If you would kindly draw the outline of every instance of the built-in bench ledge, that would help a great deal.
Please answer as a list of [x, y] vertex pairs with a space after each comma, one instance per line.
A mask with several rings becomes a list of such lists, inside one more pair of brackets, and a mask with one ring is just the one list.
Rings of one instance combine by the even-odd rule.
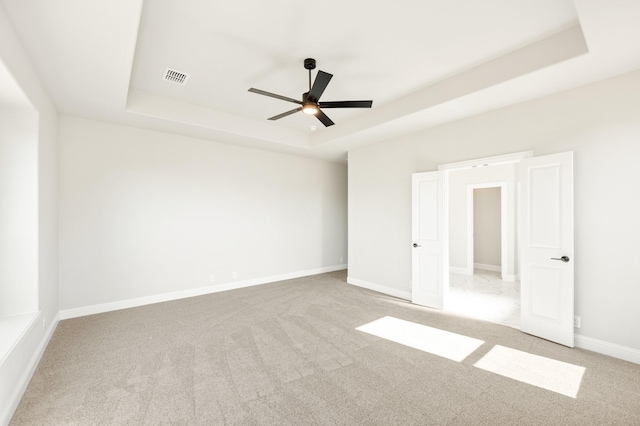
[[40, 312], [33, 312], [31, 313], [7, 316], [0, 316], [0, 365], [4, 364], [6, 357], [11, 353], [14, 348], [20, 344], [26, 333], [32, 326], [34, 322], [38, 320], [40, 316]]

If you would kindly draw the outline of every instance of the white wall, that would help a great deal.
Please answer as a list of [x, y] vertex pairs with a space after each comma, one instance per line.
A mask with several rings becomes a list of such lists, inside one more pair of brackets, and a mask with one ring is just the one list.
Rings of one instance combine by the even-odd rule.
[[[10, 353], [0, 364], [0, 424], [6, 423], [15, 409], [42, 352], [56, 324], [58, 310], [57, 229], [57, 112], [50, 98], [44, 89], [32, 64], [15, 32], [3, 6], [0, 3], [0, 59], [38, 114], [37, 129], [37, 143], [31, 152], [30, 163], [36, 165], [35, 175], [37, 188], [35, 221], [28, 232], [36, 238], [37, 253], [34, 273], [37, 277], [37, 308], [40, 312], [40, 317], [23, 334]], [[33, 160], [33, 155], [37, 155], [37, 160]]]
[[20, 314], [38, 311], [38, 238], [37, 149], [37, 112], [27, 109], [0, 109], [0, 195], [0, 317]]
[[395, 140], [349, 151], [349, 277], [375, 284], [394, 293], [410, 291], [411, 268], [411, 173], [435, 170], [440, 164], [530, 150], [536, 155], [574, 151], [575, 201], [575, 307], [582, 320], [581, 335], [640, 351], [640, 334], [634, 325], [638, 325], [637, 302], [640, 298], [638, 259], [640, 192], [636, 187], [640, 179], [640, 95], [640, 72], [633, 72], [613, 79], [445, 125]]
[[[78, 308], [206, 287], [333, 267], [346, 263], [346, 235], [347, 173], [345, 165], [298, 157], [61, 115], [60, 124], [60, 303], [62, 310]], [[210, 274], [215, 274], [215, 283], [209, 281]]]
[[474, 189], [473, 195], [474, 231], [474, 263], [499, 267], [501, 266], [501, 188], [480, 188]]

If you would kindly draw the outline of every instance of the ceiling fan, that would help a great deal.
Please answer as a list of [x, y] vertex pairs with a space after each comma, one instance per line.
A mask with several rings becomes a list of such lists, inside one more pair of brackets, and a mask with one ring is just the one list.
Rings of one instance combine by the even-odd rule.
[[326, 88], [333, 75], [319, 70], [314, 81], [311, 85], [311, 70], [316, 69], [316, 60], [312, 58], [308, 58], [304, 60], [304, 66], [309, 72], [309, 91], [302, 94], [302, 101], [253, 88], [248, 89], [250, 92], [283, 100], [301, 105], [300, 107], [294, 109], [269, 118], [269, 120], [277, 120], [300, 111], [315, 116], [327, 127], [336, 124], [321, 110], [324, 108], [371, 108], [373, 100], [359, 101], [334, 101], [322, 102], [319, 100]]

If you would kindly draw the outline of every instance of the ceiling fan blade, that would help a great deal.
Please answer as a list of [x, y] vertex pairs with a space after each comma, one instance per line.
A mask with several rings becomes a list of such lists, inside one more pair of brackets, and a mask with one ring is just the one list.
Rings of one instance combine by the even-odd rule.
[[335, 124], [329, 117], [320, 110], [317, 111], [316, 117], [323, 123], [325, 127], [328, 127]]
[[247, 91], [254, 93], [279, 99], [290, 102], [298, 104], [302, 104], [302, 101], [287, 97], [268, 92], [259, 89], [251, 88]]
[[308, 98], [318, 101], [327, 86], [333, 75], [320, 70], [319, 70], [316, 76], [316, 78], [310, 91], [309, 90]]
[[280, 114], [272, 117], [267, 120], [277, 120], [279, 119], [287, 116], [293, 114], [302, 110], [302, 106], [298, 108], [294, 109]]
[[366, 101], [339, 101], [319, 102], [319, 107], [324, 108], [371, 108], [373, 100], [368, 100]]

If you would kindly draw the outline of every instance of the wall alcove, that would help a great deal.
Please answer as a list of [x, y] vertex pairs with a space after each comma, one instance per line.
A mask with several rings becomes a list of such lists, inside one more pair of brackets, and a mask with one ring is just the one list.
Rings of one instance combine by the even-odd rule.
[[0, 366], [39, 317], [38, 284], [38, 113], [0, 62], [0, 93], [4, 95], [0, 99], [0, 336]]

